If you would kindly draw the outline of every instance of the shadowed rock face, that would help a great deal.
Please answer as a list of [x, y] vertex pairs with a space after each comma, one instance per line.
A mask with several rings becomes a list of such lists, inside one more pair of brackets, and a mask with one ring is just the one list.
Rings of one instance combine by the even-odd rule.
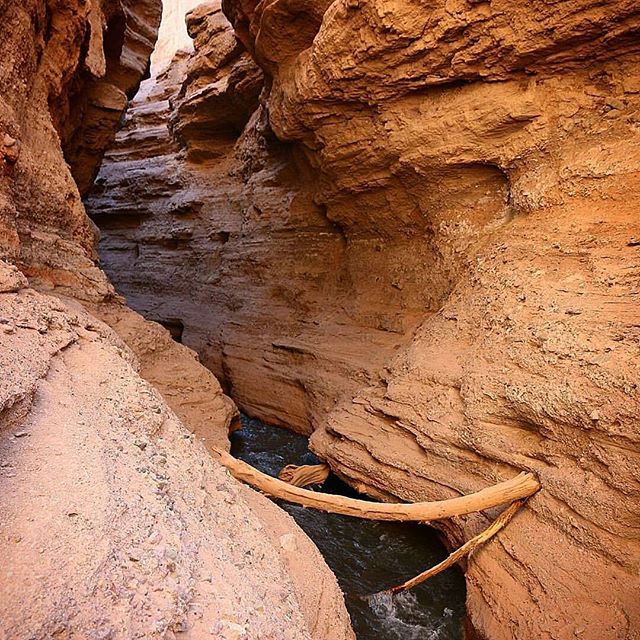
[[[197, 10], [189, 20], [197, 51], [134, 104], [87, 205], [103, 230], [103, 263], [133, 307], [156, 319], [183, 323], [182, 338], [222, 380], [242, 408], [263, 418], [312, 434], [312, 447], [352, 484], [374, 496], [410, 500], [453, 497], [527, 470], [537, 472], [544, 489], [498, 540], [476, 554], [467, 568], [470, 625], [481, 638], [631, 638], [640, 627], [638, 483], [640, 229], [637, 214], [640, 197], [640, 11], [636, 2], [440, 2], [351, 0], [308, 2], [225, 0], [224, 11], [266, 79], [258, 105], [258, 70], [230, 35], [215, 4]], [[456, 543], [479, 531], [491, 513], [449, 522], [445, 532]], [[171, 120], [167, 128], [157, 116], [161, 105]]]
[[96, 177], [104, 152], [111, 144], [129, 99], [135, 95], [142, 78], [146, 76], [160, 21], [160, 3], [156, 0], [110, 0], [104, 8], [92, 7], [89, 14], [90, 28], [89, 32], [88, 57], [81, 72], [76, 74], [66, 91], [61, 95], [53, 107], [55, 123], [61, 137], [64, 154], [81, 194], [86, 192]]
[[83, 298], [99, 298], [112, 293], [111, 287], [95, 265], [95, 229], [86, 216], [78, 193], [91, 184], [106, 148], [112, 141], [129, 96], [134, 94], [146, 70], [159, 22], [161, 5], [159, 0], [86, 2], [68, 4], [29, 0], [25, 2], [2, 2], [0, 8], [3, 59], [0, 63], [0, 135], [15, 140], [16, 158], [2, 161], [0, 169], [0, 222], [3, 232], [0, 238], [0, 255], [17, 262], [29, 276], [48, 286], [58, 287]]

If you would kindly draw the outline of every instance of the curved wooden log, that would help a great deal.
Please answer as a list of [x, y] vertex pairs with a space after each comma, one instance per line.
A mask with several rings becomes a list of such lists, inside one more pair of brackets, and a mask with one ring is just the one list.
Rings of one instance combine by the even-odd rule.
[[304, 465], [298, 466], [290, 464], [284, 467], [278, 475], [279, 479], [291, 485], [299, 487], [304, 487], [315, 484], [321, 484], [325, 482], [329, 475], [330, 471], [329, 465], [325, 464], [311, 465]]
[[510, 504], [489, 527], [476, 536], [472, 538], [459, 548], [453, 552], [443, 561], [402, 584], [385, 591], [393, 594], [411, 589], [448, 568], [489, 540], [508, 524], [513, 517], [526, 501], [526, 499], [517, 500]]
[[220, 461], [236, 479], [243, 481], [271, 496], [304, 506], [318, 509], [323, 511], [367, 519], [391, 521], [433, 521], [467, 514], [495, 507], [505, 503], [531, 496], [539, 490], [540, 485], [532, 473], [522, 473], [511, 479], [483, 489], [475, 493], [441, 501], [410, 503], [378, 503], [341, 496], [312, 491], [293, 486], [259, 471], [244, 462], [217, 448], [212, 448]]

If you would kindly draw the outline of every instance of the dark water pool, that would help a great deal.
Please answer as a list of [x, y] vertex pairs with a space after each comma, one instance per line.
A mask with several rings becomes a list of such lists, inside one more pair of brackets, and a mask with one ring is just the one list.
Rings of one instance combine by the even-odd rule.
[[[325, 513], [285, 503], [281, 503], [318, 547], [340, 583], [357, 637], [361, 640], [459, 640], [462, 635], [462, 620], [464, 613], [465, 589], [463, 574], [456, 568], [451, 568], [409, 592], [392, 596], [370, 595], [400, 583], [442, 560], [447, 554], [435, 533], [427, 527], [415, 524], [378, 522]], [[283, 429], [266, 425], [258, 420], [242, 416], [242, 428], [231, 436], [232, 454], [264, 472], [275, 476], [287, 464], [316, 464], [320, 461], [307, 449], [307, 439]], [[357, 495], [347, 486], [332, 475], [323, 487], [324, 491], [348, 495]]]

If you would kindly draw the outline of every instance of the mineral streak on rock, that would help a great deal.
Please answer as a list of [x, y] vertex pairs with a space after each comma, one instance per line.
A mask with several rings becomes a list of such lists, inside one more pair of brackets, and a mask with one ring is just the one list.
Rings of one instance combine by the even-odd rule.
[[[312, 434], [312, 447], [353, 485], [377, 497], [410, 501], [440, 499], [471, 492], [525, 470], [536, 472], [544, 488], [494, 543], [473, 556], [467, 570], [469, 624], [478, 636], [493, 640], [547, 638], [629, 639], [640, 629], [639, 539], [640, 309], [640, 225], [640, 6], [634, 0], [493, 1], [343, 0], [313, 2], [224, 0], [224, 12], [234, 26], [235, 39], [215, 3], [197, 8], [187, 21], [196, 52], [176, 60], [150, 91], [136, 99], [87, 203], [103, 232], [104, 265], [130, 304], [150, 317], [182, 326], [182, 341], [196, 350], [242, 408], [264, 419]], [[482, 530], [495, 513], [453, 520], [445, 532], [457, 544]]]

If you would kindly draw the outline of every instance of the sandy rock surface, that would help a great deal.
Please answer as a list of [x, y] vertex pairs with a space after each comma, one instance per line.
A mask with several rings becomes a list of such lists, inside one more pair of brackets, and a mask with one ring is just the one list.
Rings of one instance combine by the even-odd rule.
[[[160, 0], [113, 0], [57, 3], [31, 0], [0, 3], [0, 389], [0, 639], [14, 640], [25, 638], [228, 638], [353, 638], [339, 586], [314, 545], [286, 514], [269, 501], [236, 483], [210, 457], [206, 445], [228, 446], [227, 433], [238, 412], [211, 373], [199, 365], [195, 353], [173, 341], [167, 331], [125, 308], [96, 261], [97, 230], [86, 215], [79, 193], [92, 181], [105, 147], [111, 142], [125, 106], [145, 74], [160, 18]], [[115, 332], [89, 311], [112, 323]]]
[[[0, 553], [4, 559], [0, 579], [0, 637], [5, 638], [155, 638], [166, 638], [185, 632], [193, 638], [349, 638], [351, 634], [340, 591], [318, 552], [287, 515], [264, 498], [237, 484], [210, 456], [203, 441], [186, 430], [156, 389], [136, 375], [136, 358], [108, 327], [89, 315], [18, 284], [8, 287], [16, 271], [2, 279], [0, 354], [3, 376], [0, 388]], [[294, 554], [281, 541], [293, 536], [298, 552]], [[302, 585], [303, 574], [312, 585]]]
[[[639, 380], [640, 186], [640, 12], [635, 1], [500, 2], [337, 1], [300, 3], [225, 0], [223, 7], [246, 51], [238, 47], [214, 2], [197, 9], [190, 20], [196, 51], [136, 99], [87, 203], [102, 231], [105, 268], [134, 309], [181, 331], [183, 342], [195, 349], [243, 410], [313, 435], [312, 447], [356, 487], [380, 498], [412, 500], [450, 497], [476, 490], [527, 469], [538, 473], [544, 488], [496, 542], [474, 555], [467, 572], [469, 622], [479, 637], [494, 639], [577, 638], [626, 640], [640, 633], [638, 520]], [[480, 514], [446, 524], [448, 538], [456, 544], [479, 531], [493, 514]], [[265, 78], [260, 99], [254, 89], [258, 67]], [[163, 109], [171, 124], [165, 127], [155, 116]]]

